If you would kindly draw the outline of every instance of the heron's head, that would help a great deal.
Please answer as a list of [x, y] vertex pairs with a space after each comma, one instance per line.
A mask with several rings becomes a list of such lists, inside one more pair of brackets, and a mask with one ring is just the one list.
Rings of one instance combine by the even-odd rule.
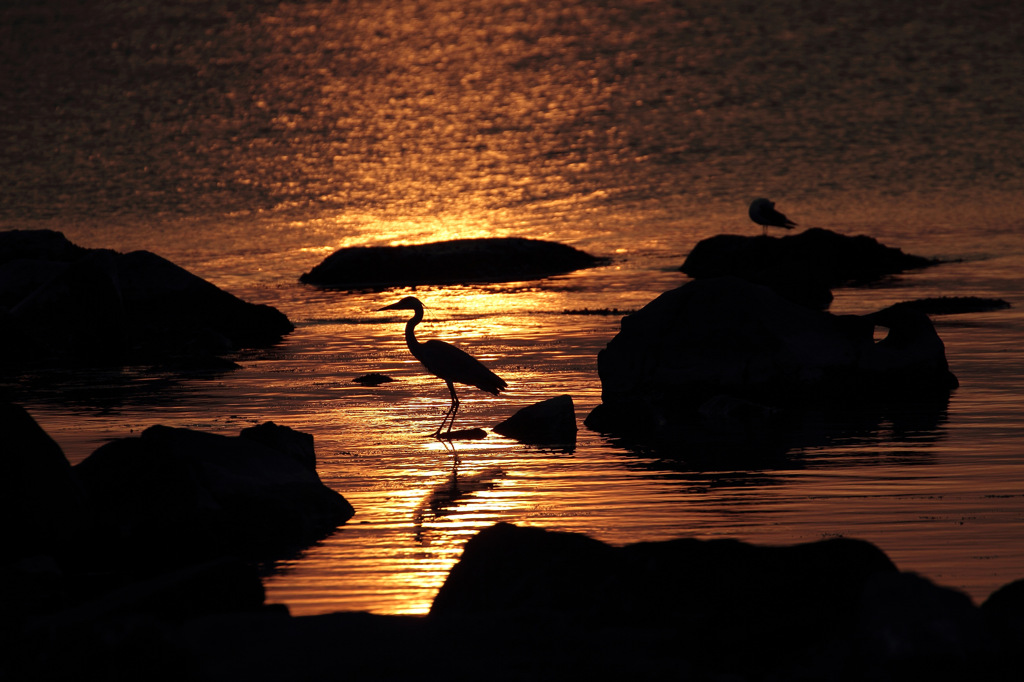
[[380, 311], [387, 310], [397, 310], [401, 309], [410, 310], [418, 310], [422, 311], [424, 307], [421, 301], [412, 296], [407, 296], [397, 302], [379, 309]]

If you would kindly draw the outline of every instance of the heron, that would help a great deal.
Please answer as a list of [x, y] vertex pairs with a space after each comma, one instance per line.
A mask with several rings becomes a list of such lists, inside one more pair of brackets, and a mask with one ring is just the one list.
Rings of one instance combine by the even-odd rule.
[[450, 392], [451, 402], [444, 418], [434, 436], [440, 439], [442, 431], [447, 423], [446, 437], [450, 437], [456, 413], [461, 405], [454, 384], [458, 383], [472, 386], [497, 396], [503, 390], [507, 388], [507, 383], [475, 358], [454, 345], [438, 340], [419, 342], [415, 335], [415, 327], [424, 319], [424, 304], [414, 296], [408, 296], [395, 303], [381, 308], [378, 310], [414, 310], [413, 317], [408, 320], [405, 330], [405, 339], [412, 354], [430, 373], [445, 381]]
[[776, 204], [768, 199], [764, 198], [757, 198], [750, 204], [749, 211], [749, 217], [755, 223], [762, 226], [763, 230], [763, 234], [767, 234], [767, 227], [772, 226], [787, 229], [792, 229], [796, 224], [774, 208]]

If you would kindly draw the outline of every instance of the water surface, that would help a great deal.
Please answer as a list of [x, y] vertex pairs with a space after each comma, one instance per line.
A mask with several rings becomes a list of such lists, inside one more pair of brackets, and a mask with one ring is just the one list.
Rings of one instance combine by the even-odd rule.
[[[235, 357], [243, 369], [211, 378], [180, 381], [136, 371], [81, 373], [54, 390], [20, 379], [8, 387], [77, 462], [103, 442], [161, 423], [226, 433], [269, 419], [315, 435], [321, 477], [356, 506], [356, 517], [323, 542], [277, 565], [266, 581], [269, 599], [304, 614], [358, 608], [383, 613], [423, 613], [471, 534], [499, 520], [580, 532], [615, 544], [686, 536], [784, 544], [842, 535], [876, 542], [902, 567], [983, 599], [996, 587], [1024, 575], [1024, 400], [1021, 181], [1024, 49], [1015, 4], [838, 2], [821, 11], [797, 2], [489, 1], [66, 3], [55, 0], [24, 9], [0, 9], [6, 97], [0, 107], [8, 160], [0, 166], [0, 226], [59, 229], [82, 246], [153, 250], [247, 300], [278, 306], [298, 327], [279, 346]], [[687, 279], [677, 269], [698, 240], [722, 232], [758, 234], [745, 215], [750, 199], [770, 195], [798, 223], [873, 237], [909, 252], [955, 261], [862, 288], [837, 290], [832, 311], [864, 313], [900, 300], [943, 295], [1001, 296], [1011, 309], [935, 318], [960, 386], [945, 409], [918, 424], [880, 420], [824, 439], [764, 468], [736, 468], [630, 451], [581, 425], [601, 397], [595, 355], [617, 332], [620, 317], [565, 313], [587, 309], [633, 310]], [[553, 239], [613, 259], [610, 265], [541, 281], [375, 292], [324, 291], [298, 284], [297, 277], [341, 246], [413, 243], [445, 238], [508, 235]], [[581, 431], [572, 451], [524, 446], [496, 435], [448, 446], [430, 437], [448, 404], [444, 383], [423, 374], [404, 346], [401, 315], [374, 311], [412, 292], [429, 306], [420, 337], [457, 341], [511, 384], [503, 399], [465, 388], [459, 425], [490, 428], [522, 406], [564, 393], [573, 396]], [[368, 389], [351, 380], [368, 371], [384, 372], [398, 381]]]

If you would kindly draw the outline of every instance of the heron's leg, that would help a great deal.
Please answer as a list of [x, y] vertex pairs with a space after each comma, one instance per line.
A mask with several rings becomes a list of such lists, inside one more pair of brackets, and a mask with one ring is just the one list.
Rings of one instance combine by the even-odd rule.
[[451, 412], [451, 406], [450, 404], [445, 413], [441, 423], [438, 428], [433, 435], [436, 438], [441, 438], [442, 432], [444, 428], [449, 416]]
[[448, 427], [447, 434], [451, 433], [455, 417], [460, 405], [460, 402], [458, 398], [452, 381], [447, 381], [450, 391], [452, 400], [451, 415]]
[[[452, 381], [447, 381], [448, 386], [452, 396], [452, 400], [438, 429], [433, 436], [440, 438], [447, 421], [448, 427], [446, 434], [450, 434], [452, 429], [452, 424], [454, 420], [454, 415], [458, 408], [458, 401]], [[448, 421], [450, 417], [452, 421]]]
[[453, 405], [451, 403], [446, 411], [441, 423], [438, 428], [434, 435], [435, 437], [440, 438], [446, 424], [449, 418], [452, 414]]

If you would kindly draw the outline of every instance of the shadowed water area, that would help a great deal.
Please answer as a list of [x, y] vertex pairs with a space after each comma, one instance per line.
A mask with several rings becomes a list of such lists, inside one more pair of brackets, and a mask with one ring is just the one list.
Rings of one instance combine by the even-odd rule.
[[[580, 532], [615, 544], [689, 536], [788, 544], [841, 535], [875, 542], [901, 567], [981, 599], [1024, 573], [1024, 358], [1022, 196], [1024, 38], [1014, 2], [964, 3], [640, 2], [111, 2], [98, 0], [0, 8], [0, 128], [6, 151], [0, 170], [0, 228], [56, 228], [81, 246], [153, 251], [246, 300], [276, 306], [297, 326], [277, 347], [235, 355], [237, 371], [188, 378], [142, 371], [50, 370], [4, 379], [2, 393], [25, 406], [76, 463], [103, 443], [161, 423], [227, 434], [270, 420], [314, 435], [321, 479], [352, 502], [357, 515], [324, 541], [267, 569], [267, 597], [301, 615], [343, 610], [423, 614], [470, 536], [498, 521]], [[959, 388], [944, 407], [898, 419], [869, 415], [768, 463], [734, 463], [632, 449], [583, 427], [583, 418], [601, 402], [596, 355], [617, 333], [621, 317], [689, 279], [677, 269], [698, 240], [722, 233], [761, 234], [746, 215], [750, 200], [768, 196], [800, 227], [822, 226], [949, 262], [860, 287], [836, 289], [832, 313], [866, 313], [905, 299], [965, 295], [1003, 298], [1010, 309], [933, 317]], [[532, 237], [571, 244], [611, 263], [536, 281], [350, 291], [317, 289], [297, 279], [340, 247], [405, 244], [481, 236]], [[497, 435], [449, 444], [431, 437], [450, 401], [445, 383], [423, 372], [402, 340], [406, 312], [377, 310], [412, 294], [428, 306], [418, 335], [458, 343], [510, 384], [500, 399], [464, 386], [457, 426], [491, 428], [523, 406], [565, 393], [573, 396], [580, 429], [574, 449], [527, 446]], [[373, 371], [397, 380], [371, 388], [352, 380]]]

